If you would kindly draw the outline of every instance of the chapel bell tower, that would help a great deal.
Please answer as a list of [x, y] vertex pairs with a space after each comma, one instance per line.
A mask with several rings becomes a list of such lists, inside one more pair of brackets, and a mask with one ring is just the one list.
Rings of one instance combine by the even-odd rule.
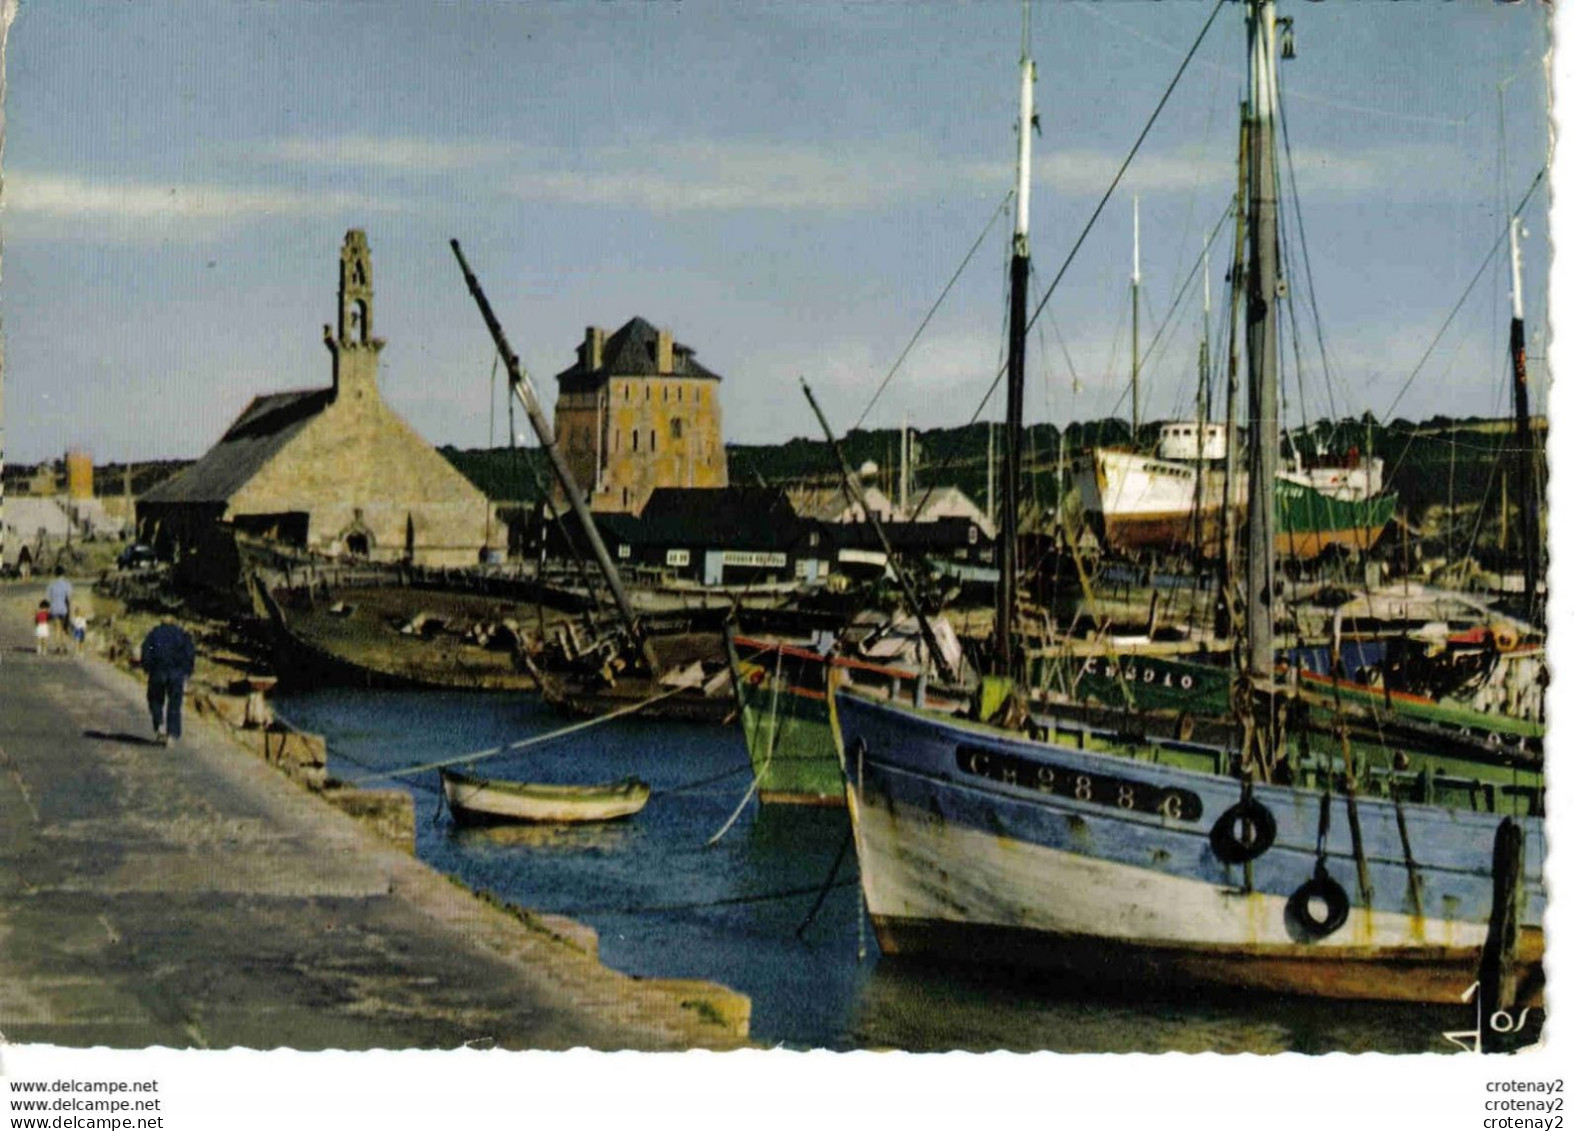
[[385, 342], [372, 336], [373, 298], [371, 257], [364, 230], [352, 229], [346, 233], [340, 256], [339, 301], [337, 334], [329, 325], [324, 327], [325, 343], [333, 356], [333, 383], [335, 398], [377, 397], [378, 356]]

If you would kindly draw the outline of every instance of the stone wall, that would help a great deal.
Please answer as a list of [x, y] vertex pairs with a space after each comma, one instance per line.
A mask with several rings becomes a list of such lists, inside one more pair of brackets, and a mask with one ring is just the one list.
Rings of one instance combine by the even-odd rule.
[[[490, 504], [486, 497], [377, 396], [340, 396], [313, 419], [289, 445], [231, 498], [228, 516], [309, 511], [308, 545], [324, 551], [349, 551], [352, 538], [364, 539], [367, 557], [392, 562], [411, 556], [418, 565], [474, 565], [488, 533]], [[493, 544], [502, 544], [501, 528], [494, 518], [490, 525]]]
[[722, 488], [728, 485], [718, 384], [714, 379], [662, 376], [611, 377], [595, 394], [560, 395], [554, 423], [570, 467], [583, 488], [590, 489], [598, 453], [603, 468], [598, 489], [590, 497], [594, 512], [639, 513], [656, 487]]

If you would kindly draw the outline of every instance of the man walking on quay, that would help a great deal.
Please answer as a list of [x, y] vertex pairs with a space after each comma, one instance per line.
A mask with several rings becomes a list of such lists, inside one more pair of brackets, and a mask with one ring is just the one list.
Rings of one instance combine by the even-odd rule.
[[63, 566], [56, 565], [53, 579], [46, 592], [52, 631], [51, 636], [57, 643], [56, 651], [70, 652], [70, 621], [72, 608], [73, 586], [65, 577]]
[[195, 646], [190, 634], [176, 624], [166, 622], [158, 625], [148, 633], [141, 645], [140, 661], [148, 679], [147, 699], [158, 745], [167, 745], [181, 736], [181, 711], [185, 683], [194, 672]]

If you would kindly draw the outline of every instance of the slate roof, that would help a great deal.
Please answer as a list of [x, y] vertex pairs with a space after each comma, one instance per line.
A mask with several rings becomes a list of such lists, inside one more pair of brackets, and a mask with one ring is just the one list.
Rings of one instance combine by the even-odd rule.
[[264, 395], [254, 399], [204, 457], [143, 495], [145, 503], [223, 503], [232, 497], [333, 400], [332, 387]]
[[606, 339], [602, 352], [603, 365], [594, 369], [586, 369], [583, 346], [575, 364], [555, 375], [558, 382], [579, 383], [588, 379], [615, 376], [669, 376], [702, 378], [720, 381], [721, 377], [696, 361], [692, 347], [674, 341], [673, 346], [673, 366], [670, 374], [661, 374], [656, 359], [657, 328], [641, 317], [636, 316]]
[[638, 517], [616, 514], [595, 516], [599, 526], [618, 540], [632, 545], [685, 546], [709, 546], [736, 549], [782, 549], [796, 544], [810, 525], [797, 518], [781, 489], [739, 486], [722, 488], [657, 488]]

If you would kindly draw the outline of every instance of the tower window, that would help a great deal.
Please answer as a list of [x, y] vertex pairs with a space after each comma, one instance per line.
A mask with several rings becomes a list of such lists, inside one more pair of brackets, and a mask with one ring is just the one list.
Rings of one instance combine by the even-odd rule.
[[681, 418], [674, 417], [670, 422], [669, 428], [671, 439], [678, 440], [682, 439], [683, 433], [683, 423]]
[[649, 435], [650, 447], [650, 451], [654, 453], [656, 450], [656, 433], [655, 429], [651, 429]]
[[645, 400], [649, 402], [651, 398], [651, 390], [650, 386], [646, 383], [644, 390], [645, 396]]
[[637, 428], [632, 430], [632, 451], [637, 452], [639, 451], [639, 433]]

